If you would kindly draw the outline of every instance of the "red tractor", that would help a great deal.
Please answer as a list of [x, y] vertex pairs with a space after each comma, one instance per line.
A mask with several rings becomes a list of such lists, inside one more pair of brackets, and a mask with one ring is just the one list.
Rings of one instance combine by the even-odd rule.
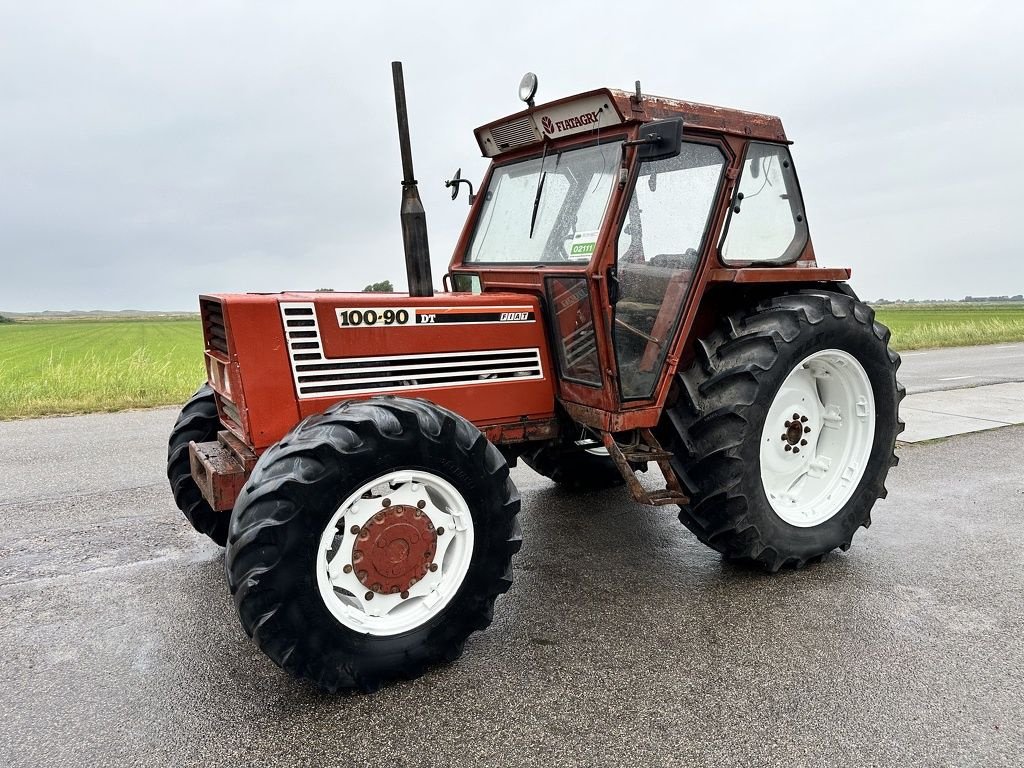
[[[194, 527], [225, 547], [228, 581], [243, 628], [274, 663], [328, 690], [372, 689], [458, 657], [469, 634], [490, 624], [495, 600], [512, 582], [511, 558], [520, 549], [519, 496], [508, 471], [519, 460], [570, 490], [626, 486], [639, 504], [677, 506], [684, 526], [724, 556], [775, 569], [802, 566], [839, 547], [845, 551], [881, 496], [900, 430], [898, 356], [888, 348], [889, 332], [847, 284], [851, 270], [818, 266], [788, 141], [779, 118], [631, 92], [599, 89], [536, 106], [533, 74], [519, 88], [528, 108], [475, 130], [480, 150], [492, 161], [477, 194], [459, 172], [449, 183], [455, 195], [468, 184], [471, 210], [438, 295], [432, 291], [424, 214], [412, 172], [401, 65], [393, 66], [404, 172], [402, 215], [409, 294], [309, 292], [206, 295], [200, 297], [208, 381], [185, 406], [169, 440], [168, 474], [176, 501]], [[636, 477], [653, 462], [659, 466], [665, 488], [652, 491]]]

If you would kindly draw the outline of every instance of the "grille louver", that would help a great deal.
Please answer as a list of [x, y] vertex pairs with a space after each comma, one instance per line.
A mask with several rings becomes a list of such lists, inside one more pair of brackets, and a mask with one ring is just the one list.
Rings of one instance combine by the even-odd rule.
[[539, 141], [540, 137], [537, 133], [529, 117], [521, 117], [523, 118], [496, 126], [491, 129], [491, 136], [499, 149], [509, 149]]
[[202, 300], [200, 310], [208, 349], [219, 352], [226, 356], [228, 352], [226, 332], [224, 322], [223, 307], [220, 302], [211, 300]]
[[281, 304], [291, 364], [299, 398], [322, 397], [370, 393], [378, 391], [397, 391], [514, 380], [530, 380], [544, 378], [539, 349], [534, 348], [343, 358], [326, 358], [323, 352], [319, 330], [313, 304]]

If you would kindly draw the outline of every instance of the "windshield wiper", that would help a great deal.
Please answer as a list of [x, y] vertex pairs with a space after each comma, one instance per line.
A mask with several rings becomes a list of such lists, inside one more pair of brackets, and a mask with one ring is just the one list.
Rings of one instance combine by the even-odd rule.
[[542, 154], [540, 174], [538, 179], [538, 183], [532, 210], [529, 234], [529, 240], [533, 235], [540, 201], [546, 174], [544, 167], [548, 145], [545, 140]]

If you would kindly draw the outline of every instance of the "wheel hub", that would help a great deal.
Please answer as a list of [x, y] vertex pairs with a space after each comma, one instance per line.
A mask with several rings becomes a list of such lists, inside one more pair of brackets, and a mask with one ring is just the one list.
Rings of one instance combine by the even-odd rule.
[[806, 446], [808, 442], [806, 436], [812, 431], [811, 427], [807, 425], [808, 417], [797, 412], [794, 412], [791, 420], [786, 420], [784, 424], [785, 431], [780, 438], [785, 442], [784, 448], [786, 452], [790, 452], [799, 453], [801, 447]]
[[428, 573], [436, 551], [437, 532], [429, 517], [417, 507], [406, 505], [396, 505], [387, 507], [374, 515], [361, 528], [353, 545], [352, 560], [356, 577], [367, 589], [379, 594], [396, 594], [406, 592]]

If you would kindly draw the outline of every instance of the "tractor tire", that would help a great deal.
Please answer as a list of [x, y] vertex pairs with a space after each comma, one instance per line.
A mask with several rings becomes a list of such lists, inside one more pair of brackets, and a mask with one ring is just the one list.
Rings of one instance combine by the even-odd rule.
[[540, 448], [520, 456], [526, 465], [538, 473], [550, 479], [567, 491], [578, 492], [601, 490], [621, 486], [625, 482], [619, 470], [606, 452], [592, 452], [588, 450], [567, 448], [561, 443], [543, 444]]
[[897, 408], [905, 393], [895, 376], [901, 360], [888, 346], [890, 330], [874, 320], [873, 309], [849, 296], [824, 292], [806, 292], [765, 299], [752, 308], [729, 313], [718, 330], [699, 342], [694, 364], [675, 378], [675, 402], [668, 406], [657, 433], [663, 444], [675, 454], [672, 463], [691, 499], [681, 510], [680, 519], [698, 538], [730, 559], [751, 561], [773, 572], [784, 566], [801, 567], [837, 548], [847, 550], [857, 529], [871, 525], [870, 512], [876, 500], [886, 496], [885, 482], [889, 469], [898, 463], [893, 446], [903, 427]]
[[184, 406], [171, 432], [168, 447], [167, 474], [176, 504], [196, 531], [206, 535], [221, 547], [226, 543], [229, 520], [229, 512], [212, 510], [203, 497], [191, 474], [189, 447], [191, 441], [206, 442], [215, 440], [219, 431], [223, 429], [218, 416], [213, 390], [207, 385], [202, 385]]
[[521, 502], [503, 456], [467, 419], [426, 401], [379, 396], [369, 400], [344, 402], [305, 420], [261, 456], [232, 513], [226, 555], [227, 580], [243, 628], [256, 645], [284, 670], [329, 692], [357, 689], [369, 692], [394, 679], [413, 679], [430, 665], [459, 658], [468, 635], [491, 624], [495, 598], [509, 589], [512, 581], [511, 558], [522, 546], [517, 517]]

